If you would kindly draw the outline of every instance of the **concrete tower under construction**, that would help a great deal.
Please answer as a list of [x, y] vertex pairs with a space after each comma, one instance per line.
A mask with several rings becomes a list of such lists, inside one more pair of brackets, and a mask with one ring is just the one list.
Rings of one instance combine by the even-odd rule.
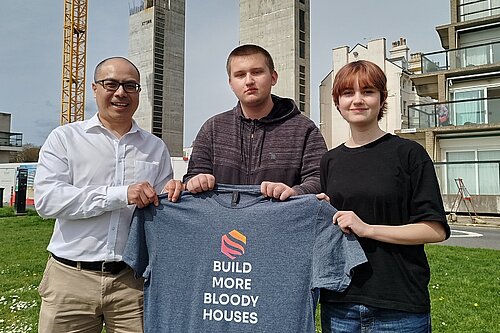
[[279, 1], [259, 0], [240, 0], [240, 44], [250, 43], [260, 45], [269, 51], [274, 60], [276, 70], [278, 74], [278, 83], [273, 89], [274, 94], [295, 99], [300, 109], [306, 116], [310, 117], [310, 0], [283, 0]]
[[139, 126], [159, 137], [166, 143], [172, 156], [183, 156], [184, 93], [184, 52], [185, 30], [185, 0], [142, 0], [137, 4], [131, 5], [129, 20], [129, 57], [139, 68], [141, 75], [141, 90], [139, 107], [134, 116]]

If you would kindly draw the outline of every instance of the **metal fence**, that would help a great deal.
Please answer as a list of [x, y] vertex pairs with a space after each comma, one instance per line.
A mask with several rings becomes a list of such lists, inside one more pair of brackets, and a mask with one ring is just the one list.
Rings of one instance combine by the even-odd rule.
[[21, 147], [22, 147], [22, 133], [2, 132], [0, 132], [0, 146]]
[[457, 126], [477, 124], [483, 124], [500, 123], [500, 97], [493, 97], [489, 98], [481, 98], [443, 102], [431, 103], [412, 105], [408, 107], [408, 128], [428, 128], [444, 126]]
[[495, 42], [493, 43], [488, 43], [472, 46], [447, 50], [422, 54], [421, 59], [421, 68], [423, 74], [454, 69], [493, 64], [500, 63], [500, 42]]
[[464, 184], [471, 195], [493, 195], [500, 196], [500, 160], [491, 160], [489, 161], [439, 162], [434, 162], [435, 168], [442, 194], [447, 195], [456, 194], [458, 190], [455, 179], [461, 178]]

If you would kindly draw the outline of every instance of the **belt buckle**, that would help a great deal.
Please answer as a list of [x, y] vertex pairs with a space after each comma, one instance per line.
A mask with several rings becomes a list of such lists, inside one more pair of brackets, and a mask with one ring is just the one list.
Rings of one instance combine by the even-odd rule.
[[102, 263], [101, 270], [104, 273], [108, 273], [117, 274], [113, 272], [113, 266], [108, 264], [112, 264], [112, 262], [103, 261]]
[[121, 272], [122, 268], [117, 265], [117, 262], [109, 261], [104, 261], [102, 264], [102, 266], [101, 271], [104, 273], [109, 273], [113, 275], [115, 275]]

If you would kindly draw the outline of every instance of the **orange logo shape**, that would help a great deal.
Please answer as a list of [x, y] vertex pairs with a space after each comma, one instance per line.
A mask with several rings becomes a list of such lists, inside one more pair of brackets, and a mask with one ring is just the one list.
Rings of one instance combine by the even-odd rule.
[[229, 258], [233, 260], [238, 256], [244, 255], [245, 251], [244, 245], [246, 245], [246, 236], [236, 230], [232, 230], [229, 234], [222, 235], [221, 246], [221, 252]]

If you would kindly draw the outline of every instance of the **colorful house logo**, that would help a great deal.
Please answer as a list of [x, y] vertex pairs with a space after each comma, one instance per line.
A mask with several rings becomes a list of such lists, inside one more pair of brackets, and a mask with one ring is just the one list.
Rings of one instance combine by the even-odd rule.
[[233, 230], [227, 234], [223, 235], [221, 241], [221, 252], [225, 255], [232, 260], [233, 260], [238, 256], [245, 254], [246, 236], [236, 230]]

